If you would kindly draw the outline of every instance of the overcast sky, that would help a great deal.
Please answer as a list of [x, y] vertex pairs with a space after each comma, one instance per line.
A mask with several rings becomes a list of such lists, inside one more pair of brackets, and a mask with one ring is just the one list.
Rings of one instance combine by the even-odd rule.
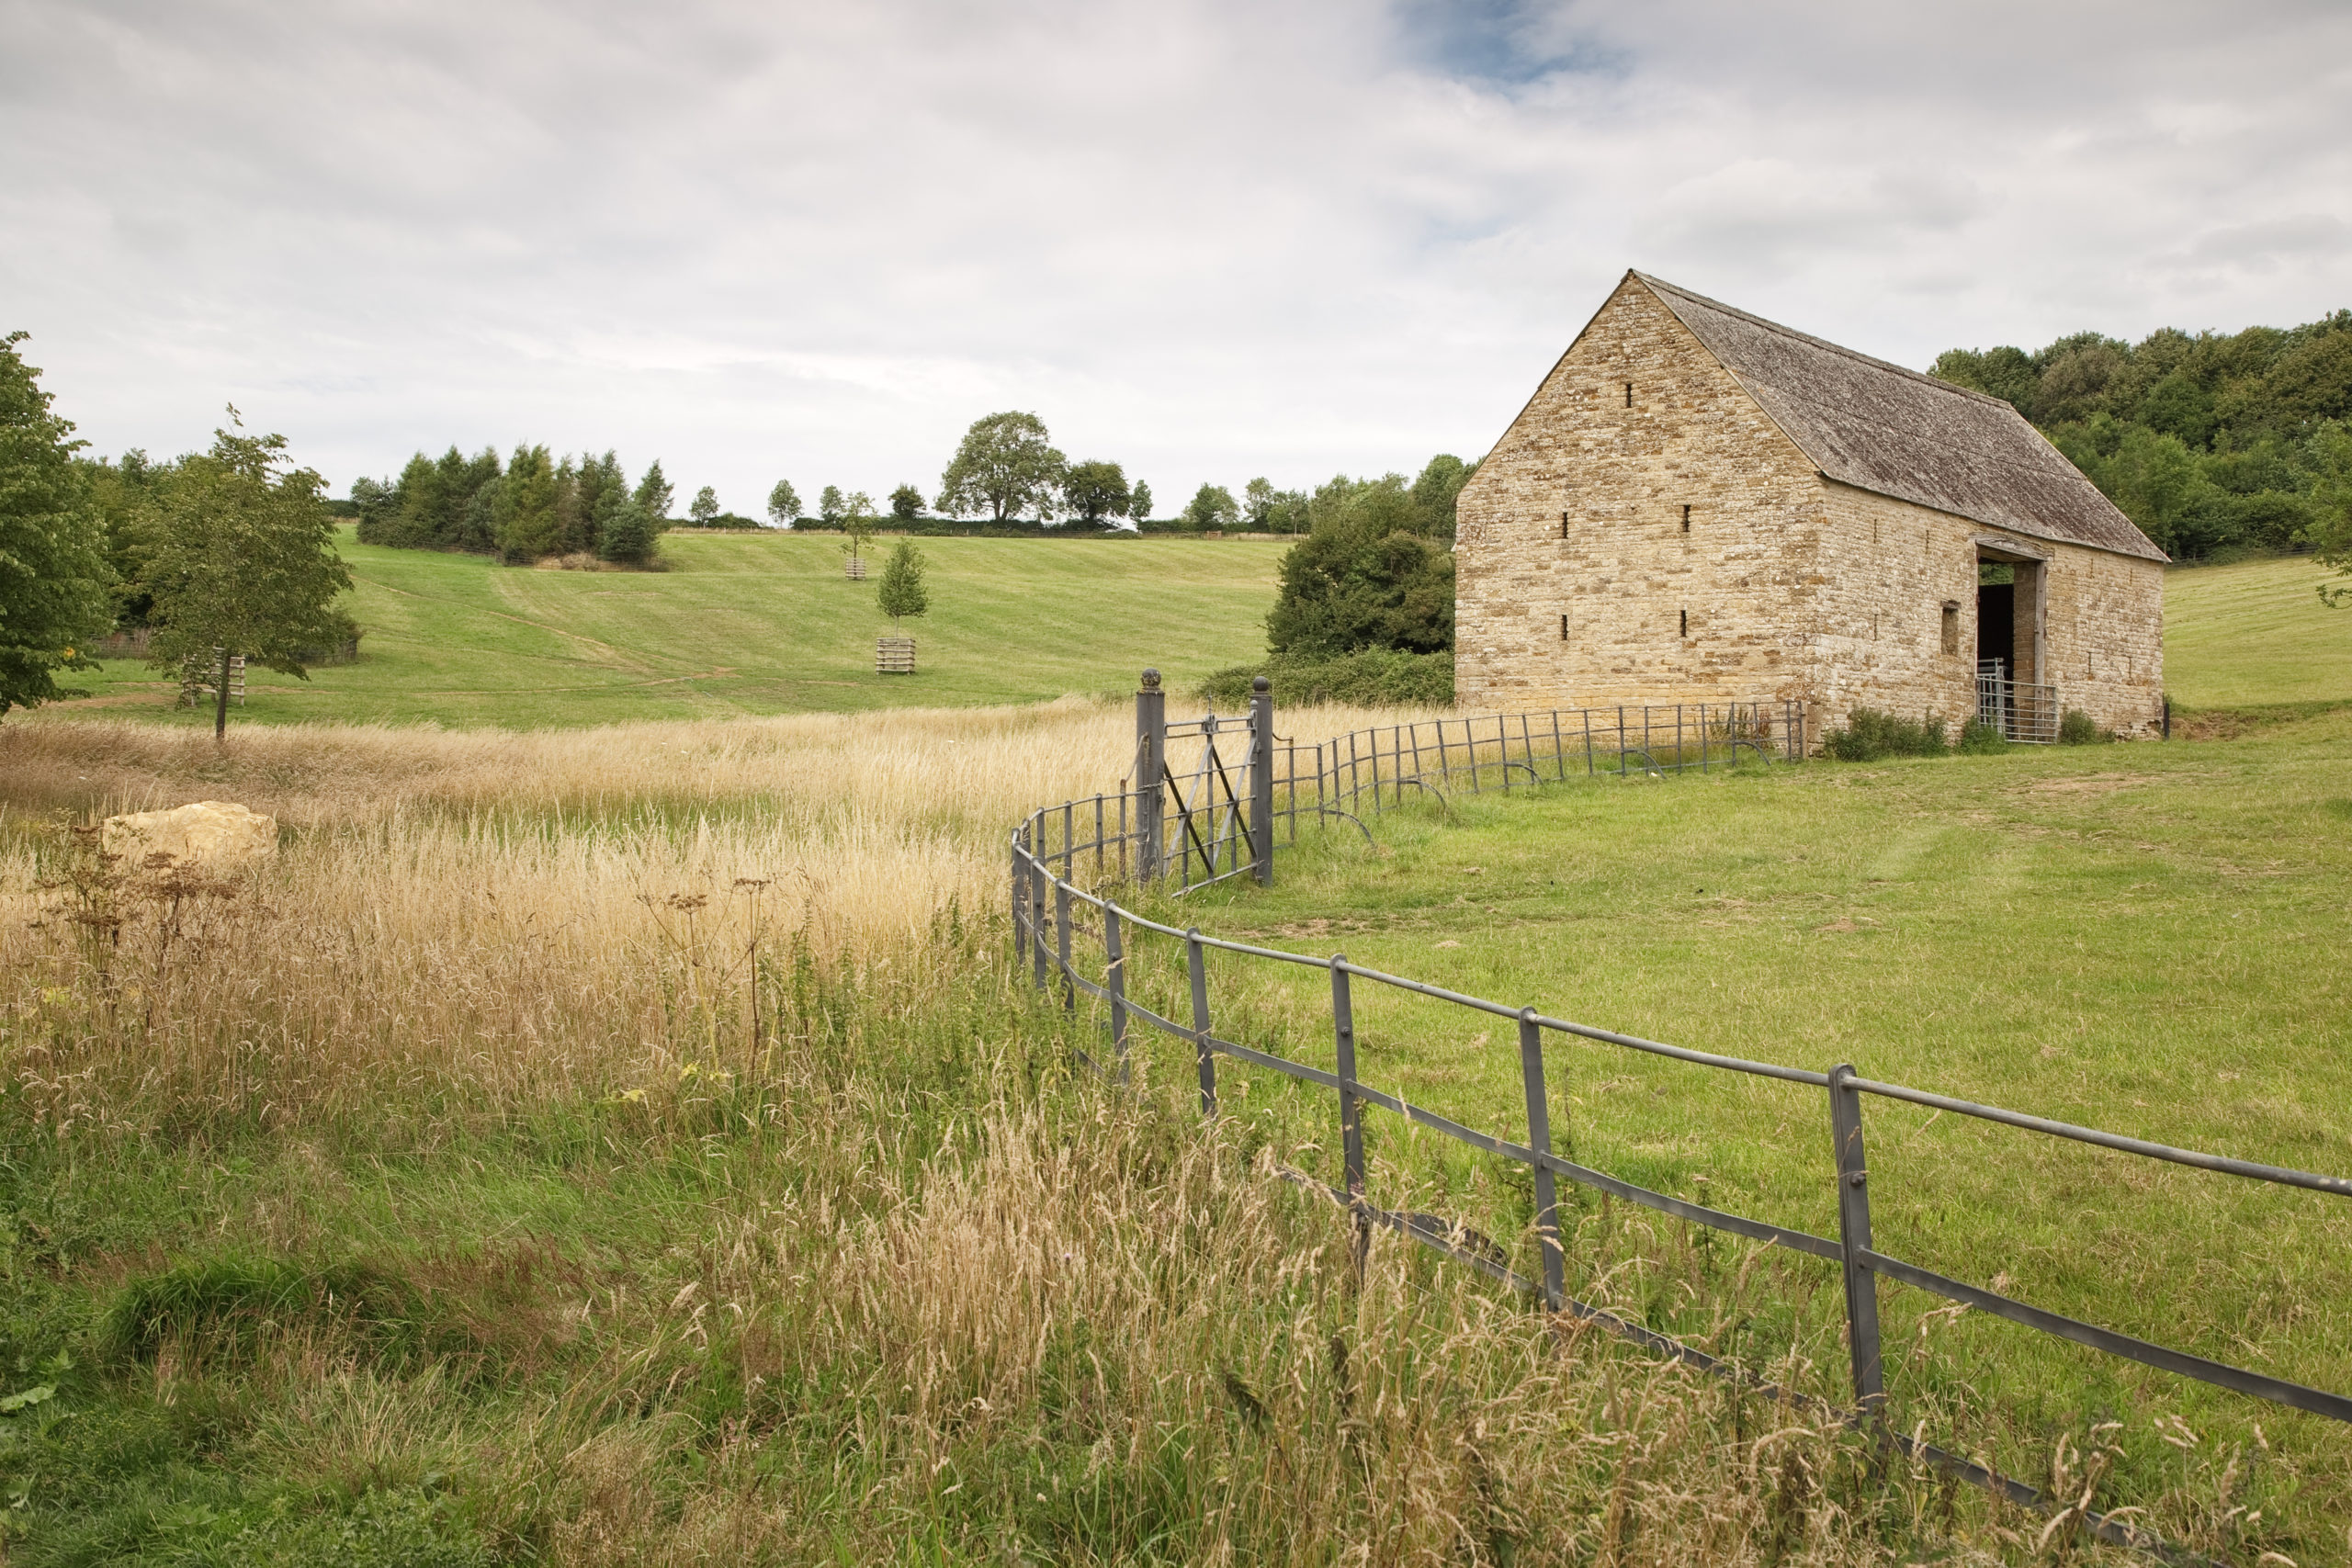
[[1871, 353], [1923, 367], [1941, 347], [2303, 321], [2352, 303], [2352, 5], [2328, 4], [905, 4], [318, 3], [0, 0], [0, 331], [21, 326], [61, 409], [102, 452], [200, 446], [230, 400], [343, 489], [424, 446], [607, 448], [756, 514], [771, 482], [931, 491], [964, 426], [995, 409], [1035, 411], [1070, 457], [1121, 460], [1173, 510], [1196, 484], [1412, 468], [1435, 450], [1481, 455], [1627, 265]]

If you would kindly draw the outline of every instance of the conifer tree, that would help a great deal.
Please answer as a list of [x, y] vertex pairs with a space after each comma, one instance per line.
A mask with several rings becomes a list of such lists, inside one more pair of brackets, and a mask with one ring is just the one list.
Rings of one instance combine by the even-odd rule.
[[931, 606], [925, 579], [925, 559], [910, 541], [901, 539], [888, 557], [880, 578], [877, 592], [877, 606], [896, 623], [903, 617], [922, 617]]

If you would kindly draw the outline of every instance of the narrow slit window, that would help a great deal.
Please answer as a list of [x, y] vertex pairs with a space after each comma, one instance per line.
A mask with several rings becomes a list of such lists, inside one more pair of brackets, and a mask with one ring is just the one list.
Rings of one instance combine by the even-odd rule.
[[1560, 537], [1566, 539], [1569, 537], [1571, 514], [1565, 511], [1561, 513], [1560, 522]]
[[1956, 654], [1959, 650], [1959, 604], [1955, 601], [1946, 601], [1941, 607], [1941, 650], [1945, 655]]
[[1689, 615], [1687, 608], [1680, 611], [1680, 636], [1686, 639], [1689, 636]]
[[1681, 506], [1681, 532], [1687, 534], [1690, 532], [1691, 521], [1691, 504], [1686, 503]]
[[1627, 382], [1623, 384], [1624, 399], [1624, 405], [1628, 410], [1634, 406], [1633, 396], [1633, 383]]
[[1563, 641], [1569, 640], [1569, 616], [1565, 613], [1560, 615], [1560, 637]]

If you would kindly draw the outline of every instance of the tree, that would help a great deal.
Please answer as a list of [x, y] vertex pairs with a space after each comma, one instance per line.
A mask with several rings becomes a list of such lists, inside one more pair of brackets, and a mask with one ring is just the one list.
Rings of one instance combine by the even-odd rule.
[[1195, 531], [1223, 530], [1233, 525], [1238, 515], [1238, 508], [1231, 492], [1223, 487], [1203, 483], [1182, 514], [1186, 525]]
[[689, 507], [689, 518], [697, 526], [708, 527], [720, 513], [721, 510], [713, 487], [706, 485], [699, 490]]
[[13, 706], [31, 707], [69, 694], [54, 682], [56, 671], [96, 669], [85, 645], [107, 631], [114, 618], [105, 557], [105, 523], [73, 455], [83, 444], [72, 437], [73, 423], [51, 412], [51, 396], [38, 387], [39, 371], [24, 363], [16, 345], [28, 335], [20, 331], [0, 337], [0, 715]]
[[558, 492], [557, 473], [546, 446], [516, 446], [493, 502], [494, 527], [499, 554], [509, 564], [526, 564], [551, 551], [559, 544], [560, 522], [556, 506]]
[[901, 484], [891, 492], [889, 505], [892, 517], [902, 523], [913, 523], [921, 518], [924, 498], [917, 488], [909, 484]]
[[797, 491], [788, 479], [779, 479], [771, 491], [767, 502], [767, 513], [774, 526], [788, 529], [797, 519], [801, 503]]
[[930, 603], [925, 581], [925, 559], [910, 540], [901, 539], [888, 557], [878, 583], [877, 606], [896, 623], [902, 617], [921, 617], [927, 614]]
[[1260, 477], [1249, 481], [1244, 490], [1241, 505], [1243, 520], [1252, 531], [1268, 531], [1272, 513], [1279, 493], [1267, 479]]
[[1090, 525], [1102, 525], [1106, 518], [1125, 515], [1131, 508], [1132, 497], [1120, 464], [1090, 459], [1069, 468], [1064, 482], [1064, 496], [1070, 510]]
[[1410, 492], [1419, 519], [1419, 531], [1427, 536], [1452, 541], [1455, 533], [1457, 495], [1476, 470], [1476, 463], [1466, 464], [1452, 454], [1440, 454], [1430, 460], [1414, 482]]
[[[2306, 535], [2322, 563], [2335, 568], [2340, 576], [2352, 577], [2352, 423], [2332, 421], [2321, 425], [2309, 443], [2312, 464], [2317, 476], [2312, 488], [2313, 517]], [[2323, 602], [2337, 608], [2352, 604], [2352, 586], [2324, 585], [2318, 590]]]
[[654, 552], [659, 532], [652, 518], [633, 496], [616, 496], [612, 499], [610, 515], [601, 520], [598, 555], [606, 561], [628, 565], [643, 565], [650, 559]]
[[1425, 653], [1450, 649], [1453, 641], [1454, 562], [1445, 547], [1408, 530], [1388, 528], [1375, 513], [1323, 523], [1285, 555], [1280, 566], [1277, 604], [1267, 618], [1271, 651], [1322, 659], [1374, 647]]
[[667, 521], [670, 508], [674, 499], [674, 488], [664, 477], [660, 460], [656, 459], [650, 467], [634, 492], [634, 498], [646, 513], [657, 534]]
[[306, 680], [305, 653], [351, 636], [351, 622], [334, 609], [334, 600], [352, 585], [348, 572], [333, 547], [333, 523], [323, 504], [324, 481], [314, 469], [284, 468], [287, 441], [281, 434], [245, 435], [232, 408], [232, 428], [218, 431], [210, 452], [184, 459], [159, 491], [155, 543], [148, 571], [158, 631], [150, 645], [149, 662], [174, 674], [193, 664], [214, 671], [217, 739], [226, 733], [229, 660], [233, 656]]
[[839, 524], [844, 514], [845, 498], [838, 486], [827, 485], [822, 490], [820, 499], [820, 519], [830, 525]]
[[1000, 523], [1017, 512], [1032, 509], [1042, 521], [1053, 517], [1068, 460], [1051, 446], [1046, 425], [1033, 413], [1007, 411], [975, 421], [943, 475], [937, 509], [947, 515], [960, 517], [986, 510]]
[[1139, 525], [1150, 519], [1153, 498], [1150, 488], [1147, 482], [1137, 480], [1131, 491], [1128, 515]]

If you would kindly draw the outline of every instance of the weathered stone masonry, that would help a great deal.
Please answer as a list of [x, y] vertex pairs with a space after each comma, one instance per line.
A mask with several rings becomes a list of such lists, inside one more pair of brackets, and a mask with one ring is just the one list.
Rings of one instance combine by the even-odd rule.
[[2160, 713], [2162, 555], [2008, 408], [1628, 274], [1480, 467], [1458, 502], [1457, 700], [1476, 708], [1599, 706], [1792, 696], [1813, 704], [1817, 732], [1856, 706], [1940, 716], [1955, 726], [1974, 713], [1982, 561], [2013, 568], [2016, 637], [1996, 648], [2018, 680], [2055, 684], [2060, 703], [2128, 734], [2151, 729]]

